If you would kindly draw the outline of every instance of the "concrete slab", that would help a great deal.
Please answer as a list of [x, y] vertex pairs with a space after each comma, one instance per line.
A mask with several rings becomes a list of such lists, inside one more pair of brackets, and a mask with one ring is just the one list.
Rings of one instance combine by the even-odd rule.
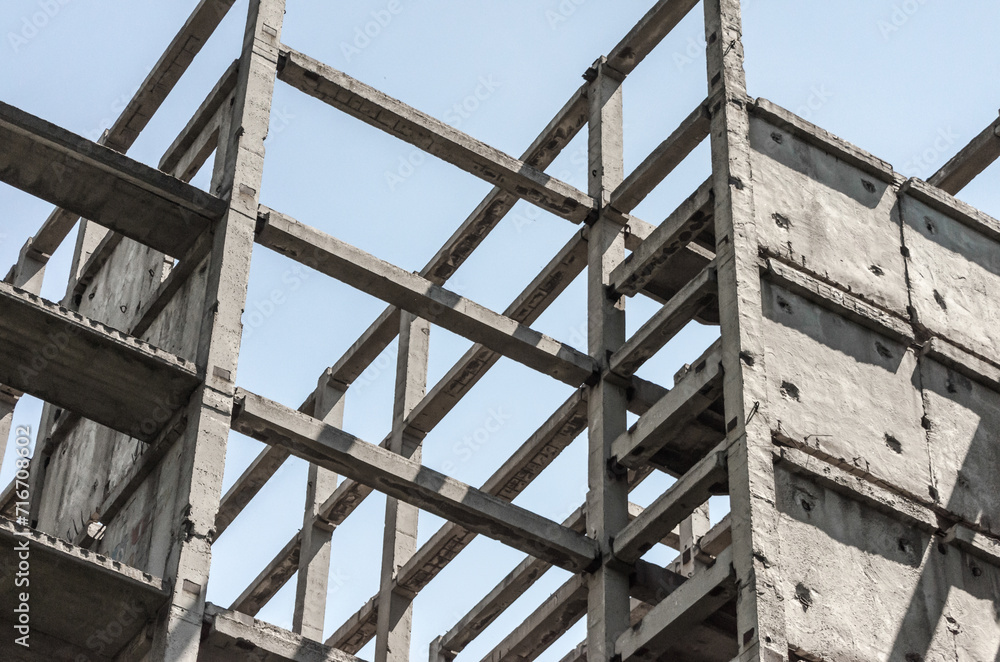
[[[111, 659], [142, 631], [169, 597], [167, 587], [161, 579], [74, 546], [69, 543], [17, 525], [6, 519], [0, 519], [0, 581], [5, 588], [0, 594], [0, 618], [5, 634], [0, 643], [0, 658], [15, 660], [12, 627], [20, 591], [29, 592], [30, 625], [32, 633], [39, 633], [48, 642], [50, 660], [77, 660], [76, 655], [83, 651], [97, 659], [104, 657]], [[17, 548], [27, 540], [28, 586], [15, 588], [15, 575], [23, 558]], [[33, 660], [44, 659], [40, 657], [24, 657]]]

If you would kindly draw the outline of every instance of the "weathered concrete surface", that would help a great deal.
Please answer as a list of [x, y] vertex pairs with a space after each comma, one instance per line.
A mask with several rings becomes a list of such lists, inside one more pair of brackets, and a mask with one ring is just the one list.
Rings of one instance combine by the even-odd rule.
[[925, 501], [931, 499], [932, 482], [926, 438], [921, 424], [922, 410], [916, 356], [905, 345], [852, 322], [765, 280], [763, 284], [764, 335], [766, 339], [765, 360], [772, 431], [781, 437], [830, 458], [835, 464], [849, 466], [853, 472], [867, 473]]
[[908, 302], [900, 235], [900, 224], [894, 186], [801, 139], [789, 131], [752, 115], [750, 126], [751, 150], [755, 188], [755, 214], [760, 244], [770, 253], [837, 284], [867, 300], [905, 317]]
[[912, 195], [905, 195], [901, 198], [905, 242], [909, 255], [908, 264], [913, 306], [919, 322], [930, 331], [996, 363], [1000, 363], [1000, 269], [1000, 245], [993, 230], [1000, 227], [996, 221], [977, 230], [956, 210], [949, 214], [930, 206]]
[[830, 489], [779, 467], [776, 471], [781, 558], [772, 561], [781, 565], [790, 648], [821, 659], [848, 662], [893, 662], [971, 660], [994, 660], [1000, 648], [997, 597], [1000, 592], [1000, 569], [949, 544], [940, 544], [933, 536]]
[[[166, 587], [160, 579], [71, 545], [67, 542], [18, 526], [6, 519], [0, 519], [0, 581], [5, 588], [0, 593], [0, 619], [4, 632], [0, 642], [0, 658], [42, 660], [37, 656], [21, 658], [14, 657], [14, 610], [20, 603], [20, 592], [29, 593], [30, 624], [32, 635], [30, 642], [34, 645], [34, 632], [43, 635], [49, 642], [48, 660], [74, 660], [82, 652], [95, 657], [112, 658], [141, 631], [168, 597]], [[14, 585], [21, 560], [28, 561], [27, 584], [21, 587]], [[26, 553], [15, 548], [25, 541], [27, 545]]]
[[938, 504], [967, 522], [980, 526], [995, 535], [1000, 537], [1000, 446], [997, 442], [1000, 431], [1000, 394], [928, 358], [921, 359], [921, 379], [926, 416], [929, 422], [928, 438]]

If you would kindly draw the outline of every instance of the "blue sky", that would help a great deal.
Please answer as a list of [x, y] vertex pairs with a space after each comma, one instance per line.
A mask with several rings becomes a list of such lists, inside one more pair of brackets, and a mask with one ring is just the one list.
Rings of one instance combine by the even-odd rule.
[[[768, 98], [892, 163], [904, 175], [927, 177], [995, 118], [1000, 101], [990, 75], [1000, 69], [995, 33], [1000, 6], [995, 3], [947, 3], [940, 0], [848, 0], [823, 2], [744, 0], [744, 36], [749, 94]], [[288, 1], [283, 41], [516, 157], [581, 84], [581, 74], [646, 12], [654, 0], [369, 1], [325, 2]], [[280, 83], [276, 88], [261, 202], [412, 271], [422, 267], [491, 187]], [[93, 139], [112, 123], [196, 2], [9, 0], [0, 7], [0, 99]], [[383, 309], [383, 304], [259, 247], [254, 254], [238, 383], [294, 408], [308, 395], [322, 369], [332, 364]], [[569, 395], [571, 389], [504, 359], [425, 441], [424, 462], [477, 486]], [[700, 5], [629, 78], [624, 86], [626, 168], [634, 168], [706, 96], [702, 11]], [[521, 202], [447, 286], [496, 310], [502, 310], [578, 228]], [[217, 543], [209, 599], [227, 606], [300, 526], [306, 465], [290, 460]], [[477, 540], [417, 598], [412, 652], [422, 658], [431, 639], [447, 630], [523, 557], [493, 541]], [[377, 590], [384, 499], [374, 494], [334, 535], [327, 636]], [[237, 52], [245, 20], [247, 0], [240, 0], [138, 141], [129, 155], [153, 166]], [[345, 429], [374, 443], [390, 428], [395, 344], [358, 381], [347, 400]], [[581, 437], [516, 502], [555, 519], [563, 519], [585, 499], [585, 448]], [[50, 205], [0, 184], [0, 267], [5, 271], [51, 210]], [[709, 175], [709, 154], [705, 143], [636, 210], [636, 216], [656, 224]], [[585, 349], [585, 291], [580, 280], [533, 326], [556, 338]], [[464, 653], [466, 660], [483, 656], [568, 576], [553, 570]], [[677, 369], [698, 356], [715, 338], [712, 329], [690, 328], [644, 368], [641, 375], [669, 386]], [[436, 327], [431, 333], [430, 384], [434, 384], [471, 344]], [[585, 190], [586, 132], [551, 167], [548, 172]], [[959, 196], [996, 217], [1000, 212], [996, 165]], [[64, 295], [72, 239], [54, 255], [42, 292], [57, 301]], [[261, 450], [259, 443], [232, 435], [225, 488]], [[292, 581], [258, 616], [289, 628], [294, 589]], [[655, 308], [641, 297], [629, 301], [629, 329], [636, 330]], [[541, 658], [555, 661], [584, 637], [579, 625]], [[15, 413], [15, 423], [36, 426], [41, 405], [27, 397]], [[660, 479], [636, 491], [632, 500], [646, 504], [670, 482]], [[440, 520], [421, 514], [420, 541], [437, 530]], [[0, 477], [5, 485], [13, 472], [8, 453]], [[724, 503], [716, 502], [712, 520], [723, 514]], [[204, 171], [194, 184], [208, 185]]]

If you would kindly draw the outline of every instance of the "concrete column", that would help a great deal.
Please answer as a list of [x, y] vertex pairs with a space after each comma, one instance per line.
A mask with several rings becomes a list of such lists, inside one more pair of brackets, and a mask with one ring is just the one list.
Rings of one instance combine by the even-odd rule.
[[[398, 571], [416, 552], [417, 540], [418, 508], [387, 496], [376, 638], [375, 662], [401, 662], [409, 659], [413, 593], [398, 590], [394, 585]], [[390, 450], [419, 462], [422, 438], [405, 431], [404, 420], [424, 396], [426, 389], [430, 327], [427, 321], [415, 317], [404, 311], [401, 315], [392, 431]]]
[[[589, 662], [606, 662], [614, 657], [617, 638], [629, 627], [630, 608], [628, 570], [611, 561], [611, 540], [628, 522], [626, 470], [609, 466], [612, 442], [626, 430], [626, 392], [621, 386], [601, 379], [591, 389], [588, 400], [588, 469], [587, 532], [598, 541], [605, 562], [591, 575], [588, 584], [587, 644]], [[624, 296], [613, 300], [608, 297], [609, 274], [624, 258], [624, 228], [603, 212], [613, 191], [623, 179], [622, 109], [621, 75], [610, 68], [603, 59], [595, 64], [596, 76], [589, 89], [589, 194], [600, 202], [602, 213], [591, 227], [588, 242], [588, 351], [605, 375], [608, 370], [608, 357], [626, 342]]]
[[3, 460], [8, 442], [13, 418], [13, 413], [16, 405], [19, 399], [19, 395], [15, 392], [10, 391], [4, 387], [0, 386], [0, 468], [2, 468]]
[[711, 122], [711, 137], [717, 254], [724, 379], [725, 415], [728, 429], [733, 555], [739, 587], [737, 614], [740, 660], [783, 660], [788, 658], [779, 565], [766, 562], [779, 557], [771, 438], [769, 429], [761, 323], [762, 315], [756, 227], [754, 217], [747, 102], [739, 0], [708, 0], [704, 1]]
[[198, 657], [216, 516], [218, 511], [242, 330], [241, 318], [245, 303], [260, 188], [263, 173], [264, 143], [267, 134], [285, 4], [283, 0], [251, 0], [232, 113], [232, 130], [219, 140], [228, 142], [220, 191], [229, 201], [229, 209], [215, 227], [209, 263], [204, 310], [196, 364], [205, 371], [205, 384], [193, 395], [188, 412], [188, 428], [181, 439], [175, 509], [177, 535], [166, 560], [165, 579], [172, 582], [172, 598], [156, 623], [149, 661], [194, 662]]
[[[297, 578], [296, 597], [293, 618], [293, 631], [316, 641], [322, 642], [324, 626], [331, 555], [331, 542], [333, 528], [317, 523], [316, 516], [321, 506], [337, 487], [338, 475], [311, 463], [309, 470], [304, 513], [300, 557]], [[314, 416], [328, 424], [339, 428], [343, 427], [345, 391], [332, 387], [327, 381], [318, 390]]]
[[690, 578], [699, 564], [693, 549], [698, 542], [710, 529], [710, 521], [709, 506], [707, 503], [697, 509], [680, 524], [680, 542], [681, 560], [679, 573], [686, 577]]

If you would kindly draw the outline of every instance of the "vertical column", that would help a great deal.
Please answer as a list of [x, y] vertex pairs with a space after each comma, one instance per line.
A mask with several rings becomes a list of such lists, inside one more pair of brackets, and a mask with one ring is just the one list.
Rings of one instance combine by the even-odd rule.
[[[588, 472], [587, 531], [599, 544], [605, 562], [589, 577], [587, 635], [589, 662], [606, 662], [614, 657], [616, 640], [629, 626], [630, 601], [627, 570], [611, 563], [611, 540], [628, 522], [626, 472], [611, 464], [611, 444], [626, 428], [626, 392], [620, 385], [601, 379], [591, 388], [588, 400]], [[603, 213], [612, 192], [623, 179], [622, 105], [621, 76], [609, 67], [603, 57], [595, 64], [596, 76], [589, 86], [589, 194], [600, 202], [601, 213], [590, 229], [588, 244], [588, 351], [605, 375], [609, 369], [608, 357], [625, 343], [624, 297], [609, 299], [610, 272], [624, 259], [624, 235], [622, 226]]]
[[229, 209], [214, 228], [197, 362], [205, 374], [205, 383], [196, 391], [189, 406], [187, 431], [181, 439], [175, 507], [175, 540], [166, 559], [165, 578], [173, 583], [171, 601], [163, 611], [155, 629], [150, 661], [196, 661], [200, 641], [216, 514], [218, 509], [232, 409], [232, 399], [242, 332], [241, 316], [244, 309], [263, 168], [264, 142], [267, 134], [284, 10], [284, 0], [251, 0], [232, 114], [232, 130], [220, 139], [229, 141], [219, 188], [221, 197], [229, 199]]
[[710, 519], [709, 506], [707, 503], [694, 511], [691, 516], [682, 521], [680, 528], [681, 563], [679, 572], [685, 577], [691, 578], [699, 564], [693, 551], [694, 547], [710, 528]]
[[[416, 553], [418, 508], [387, 496], [379, 597], [378, 595], [375, 662], [401, 662], [409, 659], [413, 595], [394, 586], [399, 569]], [[401, 316], [392, 430], [389, 450], [419, 462], [421, 438], [406, 431], [404, 423], [406, 418], [423, 397], [426, 389], [429, 341], [429, 323], [403, 311]]]
[[766, 560], [778, 558], [776, 534], [777, 517], [774, 507], [774, 480], [770, 433], [767, 418], [763, 348], [760, 335], [762, 311], [750, 157], [749, 128], [739, 0], [705, 0], [705, 14], [709, 91], [712, 102], [711, 150], [712, 154], [719, 291], [723, 351], [725, 411], [729, 445], [729, 463], [734, 559], [740, 592], [737, 618], [741, 660], [783, 660], [787, 658], [783, 604], [777, 567]]
[[[338, 483], [338, 474], [310, 463], [305, 504], [293, 623], [293, 631], [316, 641], [323, 642], [323, 635], [331, 553], [332, 528], [316, 518], [322, 505], [333, 493]], [[326, 423], [339, 428], [343, 428], [345, 391], [330, 386], [325, 374], [317, 391], [314, 416]]]

